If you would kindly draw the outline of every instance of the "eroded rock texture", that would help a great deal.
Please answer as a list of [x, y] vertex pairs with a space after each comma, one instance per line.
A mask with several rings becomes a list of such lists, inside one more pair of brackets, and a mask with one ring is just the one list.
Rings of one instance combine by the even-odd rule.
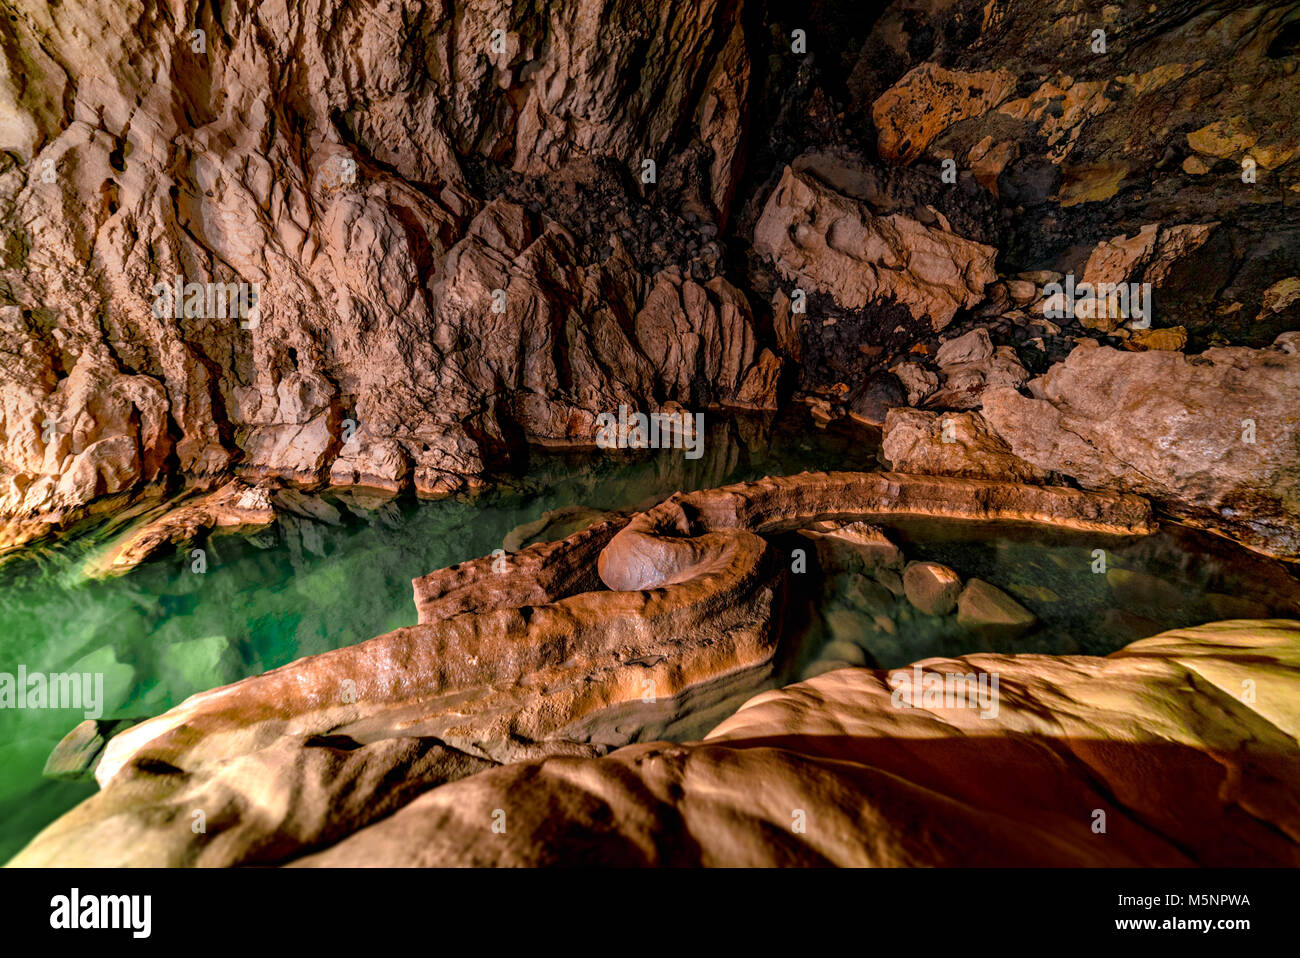
[[[0, 81], [0, 217], [6, 238], [0, 269], [0, 328], [7, 357], [1, 376], [0, 515], [17, 519], [5, 536], [18, 541], [101, 497], [134, 490], [175, 473], [190, 480], [226, 474], [445, 493], [480, 475], [520, 441], [590, 445], [594, 415], [620, 404], [652, 409], [665, 400], [770, 408], [780, 363], [760, 347], [746, 300], [720, 276], [707, 285], [661, 272], [653, 284], [617, 249], [595, 262], [560, 223], [520, 204], [473, 195], [464, 163], [491, 162], [522, 175], [585, 182], [609, 175], [588, 162], [598, 156], [622, 163], [629, 184], [647, 159], [671, 168], [673, 150], [700, 141], [702, 214], [724, 216], [734, 189], [748, 70], [737, 3], [675, 2], [644, 6], [602, 1], [495, 7], [415, 3], [228, 4], [216, 9], [204, 4], [23, 3], [0, 27], [5, 69]], [[258, 283], [257, 316], [155, 315], [154, 284]]]
[[[1106, 658], [974, 655], [955, 660], [935, 659], [888, 673], [846, 668], [756, 697], [699, 743], [634, 745], [599, 759], [555, 758], [492, 770], [426, 794], [395, 815], [298, 864], [303, 866], [545, 864], [768, 866], [808, 865], [885, 866], [985, 865], [1120, 866], [1269, 864], [1294, 867], [1300, 860], [1300, 824], [1294, 794], [1300, 636], [1291, 622], [1234, 621], [1169, 632], [1133, 644]], [[998, 674], [1003, 697], [996, 717], [965, 707], [897, 707], [898, 675], [912, 676], [914, 667], [933, 674]], [[1261, 696], [1251, 704], [1240, 699], [1241, 681], [1257, 679]], [[506, 809], [509, 832], [494, 835], [489, 824], [495, 809]], [[1106, 832], [1093, 831], [1097, 809], [1105, 814]]]
[[[821, 424], [844, 418], [881, 428], [893, 473], [822, 473], [673, 497], [645, 513], [584, 516], [573, 535], [431, 573], [415, 582], [419, 624], [196, 696], [111, 738], [97, 769], [103, 792], [49, 828], [18, 860], [27, 863], [533, 863], [566, 861], [573, 829], [601, 836], [607, 862], [933, 864], [1094, 864], [1295, 863], [1295, 629], [1259, 621], [1151, 638], [1107, 659], [976, 656], [931, 667], [1004, 672], [1012, 694], [992, 723], [971, 727], [967, 713], [890, 711], [886, 673], [842, 669], [756, 700], [701, 744], [624, 746], [722, 718], [772, 673], [786, 572], [771, 537], [795, 531], [821, 552], [829, 535], [856, 540], [864, 557], [893, 547], [854, 523], [882, 516], [1007, 520], [1136, 535], [1154, 527], [1149, 505], [1282, 558], [1298, 559], [1300, 229], [1290, 211], [1300, 188], [1300, 14], [1286, 1], [1079, 4], [1073, 0], [746, 4], [739, 0], [571, 0], [490, 5], [453, 0], [166, 3], [16, 0], [0, 23], [0, 551], [95, 511], [144, 519], [103, 561], [114, 572], [210, 528], [254, 526], [305, 507], [292, 487], [355, 486], [365, 494], [438, 496], [477, 488], [535, 447], [592, 446], [598, 415], [619, 410], [766, 410], [806, 401]], [[889, 556], [886, 578], [917, 607], [1011, 634], [1029, 626], [1029, 612], [995, 586]], [[1074, 301], [1075, 284], [1124, 284], [1124, 299]], [[215, 809], [205, 838], [188, 828], [194, 805]], [[1103, 842], [1088, 827], [1096, 807], [1117, 821]], [[509, 838], [490, 830], [493, 809], [509, 809]], [[1234, 697], [1240, 679], [1260, 683], [1257, 703]]]
[[[1289, 4], [1120, 3], [1092, 13], [1067, 2], [745, 5], [738, 0], [477, 5], [323, 0], [305, 5], [23, 3], [0, 23], [0, 224], [0, 341], [9, 360], [0, 371], [0, 547], [28, 540], [90, 508], [111, 512], [139, 495], [227, 481], [348, 485], [443, 496], [515, 463], [525, 445], [592, 445], [596, 415], [619, 408], [773, 409], [794, 391], [823, 417], [883, 425], [891, 407], [978, 411], [989, 389], [1021, 389], [1089, 337], [1128, 351], [1197, 351], [1220, 344], [1263, 348], [1300, 323], [1300, 237], [1286, 209], [1299, 170], [1296, 17]], [[1048, 286], [1068, 276], [1087, 282], [1151, 284], [1150, 309], [1074, 307], [1051, 319]], [[219, 286], [202, 308], [159, 308], [155, 283]], [[224, 297], [241, 283], [257, 290], [256, 315], [231, 316]]]
[[1081, 348], [1030, 386], [1033, 399], [1009, 389], [991, 390], [984, 399], [984, 416], [1010, 446], [1013, 454], [1037, 466], [1069, 473], [1090, 488], [1127, 488], [1150, 497], [1172, 513], [1193, 522], [1230, 532], [1246, 545], [1277, 555], [1300, 559], [1300, 424], [1296, 416], [1300, 394], [1300, 356], [1277, 350], [1216, 348], [1195, 357], [1164, 351], [1122, 353], [1106, 348]]
[[[602, 758], [565, 754], [498, 767], [412, 734], [363, 744], [325, 737], [280, 740], [180, 774], [159, 768], [120, 773], [104, 791], [48, 828], [13, 863], [212, 864], [285, 861], [308, 866], [441, 865], [1067, 865], [1080, 866], [1300, 864], [1300, 825], [1295, 800], [1300, 635], [1294, 622], [1241, 620], [1170, 632], [1137, 642], [1106, 658], [984, 655], [932, 660], [889, 672], [846, 668], [754, 698], [700, 742], [634, 744]], [[997, 709], [905, 697], [917, 674], [998, 677]], [[189, 808], [217, 808], [201, 841], [189, 831]], [[288, 808], [256, 802], [256, 794], [288, 787], [300, 797]], [[1249, 701], [1240, 695], [1247, 680], [1258, 690]], [[1098, 810], [1105, 815], [1105, 832], [1094, 831]]]
[[[534, 544], [511, 556], [478, 558], [415, 580], [419, 624], [191, 697], [174, 709], [118, 733], [107, 743], [94, 770], [102, 791], [47, 828], [16, 863], [223, 864], [290, 859], [348, 834], [420, 793], [490, 764], [520, 762], [547, 755], [595, 755], [632, 742], [706, 729], [733, 711], [772, 675], [783, 621], [787, 564], [766, 536], [807, 526], [817, 533], [828, 519], [853, 520], [876, 516], [935, 516], [1067, 526], [1110, 534], [1143, 534], [1153, 529], [1148, 505], [1138, 497], [950, 478], [915, 478], [876, 473], [810, 473], [673, 497], [647, 514], [606, 518], [557, 542]], [[194, 803], [218, 816], [221, 828], [197, 835], [188, 825]], [[270, 792], [297, 797], [270, 810], [259, 797]], [[345, 799], [352, 780], [364, 794]]]

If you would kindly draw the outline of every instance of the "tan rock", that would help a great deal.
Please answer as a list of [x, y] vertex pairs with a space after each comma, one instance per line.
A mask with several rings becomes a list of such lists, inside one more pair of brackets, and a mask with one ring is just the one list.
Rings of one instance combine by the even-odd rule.
[[1005, 441], [992, 431], [978, 413], [934, 413], [913, 409], [896, 409], [890, 411], [885, 424], [882, 442], [882, 454], [895, 471], [912, 474], [945, 475], [1034, 483], [1046, 481], [1050, 473], [1015, 456]]
[[995, 351], [987, 329], [979, 328], [943, 343], [936, 352], [935, 361], [941, 368], [962, 363], [977, 362], [991, 358]]
[[1134, 496], [1102, 496], [1062, 487], [1043, 487], [960, 478], [879, 473], [804, 473], [797, 476], [768, 478], [718, 489], [673, 496], [629, 521], [600, 553], [599, 571], [602, 581], [613, 591], [640, 591], [692, 580], [746, 548], [754, 533], [791, 528], [828, 518], [855, 520], [894, 516], [925, 516], [977, 520], [1012, 519], [1115, 534], [1143, 534], [1153, 530], [1147, 504]]
[[915, 363], [902, 363], [891, 370], [903, 385], [907, 392], [907, 399], [910, 406], [918, 406], [939, 387], [939, 379], [936, 374]]
[[189, 543], [203, 532], [250, 533], [265, 528], [275, 521], [275, 510], [271, 497], [265, 490], [234, 480], [215, 491], [170, 504], [161, 513], [148, 517], [112, 542], [84, 567], [85, 574], [93, 578], [121, 575], [129, 571], [168, 545], [178, 546]]
[[843, 307], [860, 308], [877, 299], [892, 297], [907, 305], [915, 317], [929, 315], [935, 329], [945, 328], [958, 309], [973, 306], [983, 299], [985, 286], [997, 279], [992, 265], [997, 251], [941, 228], [928, 227], [904, 215], [874, 216], [864, 204], [833, 191], [814, 176], [787, 168], [755, 227], [754, 249], [773, 258], [780, 273], [806, 289], [830, 293]]
[[1000, 589], [978, 578], [970, 578], [957, 600], [957, 620], [960, 625], [978, 634], [994, 640], [1003, 640], [1015, 638], [1032, 628], [1037, 622], [1037, 617]]
[[1187, 331], [1184, 326], [1133, 330], [1124, 347], [1133, 350], [1154, 350], [1179, 351], [1186, 347], [1187, 341]]
[[[685, 137], [700, 142], [711, 203], [725, 217], [739, 171], [749, 63], [738, 3], [668, 1], [648, 28], [640, 8], [623, 0], [586, 0], [500, 15], [461, 3], [425, 10], [370, 4], [346, 11], [334, 0], [307, 12], [255, 4], [232, 9], [196, 53], [187, 18], [145, 18], [124, 31], [119, 8], [98, 0], [71, 7], [21, 1], [3, 38], [4, 61], [24, 64], [21, 85], [0, 81], [0, 148], [19, 159], [0, 174], [0, 232], [36, 255], [0, 258], [0, 348], [15, 360], [0, 374], [0, 519], [18, 540], [72, 521], [102, 497], [136, 497], [171, 471], [189, 478], [227, 478], [237, 460], [244, 476], [314, 484], [328, 481], [438, 496], [472, 485], [500, 453], [494, 422], [511, 421], [536, 443], [590, 445], [594, 416], [620, 404], [644, 405], [660, 387], [629, 331], [647, 291], [624, 252], [597, 266], [582, 261], [565, 231], [501, 200], [482, 210], [461, 169], [463, 160], [486, 156], [521, 173], [580, 179], [599, 155], [639, 167]], [[752, 408], [770, 407], [775, 361], [741, 340], [737, 297], [713, 290], [699, 320], [708, 361], [730, 378], [728, 398]], [[177, 277], [192, 284], [257, 284], [257, 318], [209, 315], [173, 315], [153, 291]], [[360, 423], [361, 446], [348, 446], [338, 427], [345, 417]], [[507, 292], [505, 315], [492, 312], [497, 289]], [[286, 96], [294, 98], [292, 124], [283, 122]]]
[[931, 63], [924, 63], [908, 73], [875, 101], [872, 107], [872, 116], [879, 134], [878, 150], [884, 158], [910, 162], [921, 154], [940, 133], [961, 120], [982, 115], [999, 104], [1014, 92], [1017, 80], [1012, 73], [1001, 70], [970, 72], [949, 70]]
[[[997, 708], [895, 705], [895, 693], [915, 675], [912, 666], [890, 672], [838, 668], [784, 690], [762, 692], [698, 743], [639, 743], [599, 759], [554, 758], [489, 770], [435, 789], [392, 815], [297, 863], [305, 867], [367, 865], [563, 864], [941, 866], [1066, 866], [1297, 865], [1294, 751], [1300, 731], [1296, 686], [1300, 678], [1300, 623], [1276, 621], [1216, 623], [1141, 640], [1108, 657], [985, 654], [925, 661], [922, 675], [999, 676]], [[487, 829], [494, 809], [503, 809], [510, 825], [505, 835]], [[1248, 703], [1237, 693], [1246, 679], [1256, 683], [1257, 695]], [[1093, 830], [1094, 809], [1106, 813], [1104, 837]], [[574, 834], [599, 835], [599, 842], [574, 843]], [[32, 848], [20, 861], [40, 861]], [[801, 811], [805, 828], [790, 827]]]
[[951, 569], [941, 564], [932, 562], [910, 562], [903, 572], [903, 583], [907, 599], [914, 607], [925, 614], [942, 616], [950, 613], [956, 605], [962, 586], [961, 577]]
[[1034, 399], [1010, 389], [991, 388], [983, 397], [982, 416], [1010, 447], [1013, 454], [1039, 467], [1072, 476], [1088, 489], [1125, 489], [1151, 497], [1172, 515], [1230, 536], [1259, 551], [1283, 557], [1300, 557], [1300, 485], [1294, 400], [1300, 385], [1300, 356], [1271, 349], [1215, 348], [1193, 358], [1167, 351], [1126, 352], [1104, 347], [1078, 349], [1030, 385]]
[[801, 535], [813, 541], [817, 548], [820, 567], [824, 570], [873, 571], [879, 568], [901, 567], [903, 562], [902, 552], [881, 529], [864, 522], [845, 522], [823, 521], [814, 523], [800, 530]]
[[1242, 153], [1257, 142], [1259, 136], [1250, 130], [1248, 121], [1245, 117], [1236, 116], [1223, 120], [1217, 120], [1186, 135], [1187, 144], [1198, 153], [1216, 158], [1226, 158]]
[[1264, 292], [1262, 299], [1261, 310], [1257, 319], [1265, 319], [1268, 315], [1280, 312], [1288, 307], [1293, 303], [1300, 299], [1300, 277], [1292, 276], [1283, 279], [1269, 286]]

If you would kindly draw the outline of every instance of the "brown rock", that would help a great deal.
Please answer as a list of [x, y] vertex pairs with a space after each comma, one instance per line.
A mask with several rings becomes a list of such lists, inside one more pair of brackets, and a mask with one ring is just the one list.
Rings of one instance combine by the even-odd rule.
[[978, 578], [970, 578], [957, 600], [957, 619], [959, 624], [975, 633], [997, 640], [1016, 638], [1033, 627], [1037, 622], [1036, 616], [1000, 589]]
[[781, 274], [806, 289], [828, 292], [843, 306], [855, 309], [889, 296], [908, 306], [914, 317], [929, 316], [935, 329], [947, 327], [958, 309], [975, 305], [982, 300], [985, 286], [997, 278], [992, 266], [997, 250], [963, 238], [943, 228], [931, 228], [898, 213], [875, 217], [864, 204], [833, 191], [814, 176], [787, 168], [755, 227], [754, 249], [772, 258]]
[[754, 538], [753, 534], [793, 528], [830, 517], [851, 520], [893, 516], [927, 516], [977, 520], [1010, 519], [1121, 534], [1145, 534], [1153, 529], [1147, 505], [1135, 496], [1095, 496], [1067, 488], [1022, 485], [984, 480], [880, 473], [804, 473], [796, 476], [771, 478], [717, 489], [676, 495], [632, 519], [599, 554], [599, 577], [612, 590], [641, 591], [699, 578]]
[[1007, 71], [966, 72], [949, 70], [931, 63], [925, 63], [911, 71], [877, 99], [872, 108], [872, 116], [879, 134], [878, 148], [882, 157], [908, 162], [921, 155], [935, 138], [947, 128], [964, 119], [980, 116], [1000, 103], [1015, 91], [1016, 77]]
[[[635, 744], [600, 759], [556, 758], [492, 769], [433, 790], [396, 813], [297, 863], [305, 867], [377, 865], [581, 865], [848, 866], [1147, 866], [1300, 864], [1292, 834], [1300, 827], [1294, 802], [1300, 638], [1297, 622], [1229, 622], [1163, 633], [1108, 656], [981, 655], [926, 661], [925, 675], [999, 676], [997, 707], [897, 707], [894, 693], [915, 675], [912, 666], [891, 672], [839, 668], [787, 689], [763, 692], [699, 742]], [[494, 809], [503, 809], [510, 827], [501, 835], [488, 829]], [[1093, 809], [1106, 812], [1106, 841], [1092, 831]], [[1237, 693], [1246, 679], [1257, 683], [1258, 696], [1247, 703]], [[29, 849], [18, 863], [41, 861], [40, 849]], [[1190, 687], [1210, 689], [1209, 696], [1188, 696]], [[1242, 801], [1256, 811], [1240, 815]]]
[[1300, 357], [1271, 349], [1213, 348], [1194, 358], [1164, 351], [1126, 352], [1104, 348], [1079, 348], [1030, 385], [1033, 399], [1007, 388], [985, 392], [982, 416], [1019, 457], [1038, 467], [1072, 476], [1089, 489], [1123, 489], [1150, 496], [1171, 514], [1238, 539], [1248, 546], [1271, 555], [1300, 557], [1300, 469], [1294, 403], [1300, 384]]
[[932, 562], [910, 562], [904, 570], [903, 581], [907, 599], [917, 609], [925, 614], [942, 616], [950, 613], [956, 605], [962, 586], [960, 577], [948, 567]]
[[1050, 473], [1014, 456], [1006, 442], [990, 429], [979, 413], [933, 413], [920, 410], [899, 408], [891, 410], [885, 422], [881, 452], [893, 470], [903, 473], [958, 476], [1026, 483], [1045, 482]]

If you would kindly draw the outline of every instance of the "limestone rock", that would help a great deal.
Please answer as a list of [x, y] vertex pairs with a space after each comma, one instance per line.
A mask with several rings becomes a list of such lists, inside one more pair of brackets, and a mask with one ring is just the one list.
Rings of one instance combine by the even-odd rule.
[[275, 521], [275, 508], [272, 498], [265, 489], [250, 486], [239, 480], [233, 480], [214, 492], [168, 504], [161, 513], [149, 517], [129, 529], [86, 566], [86, 575], [96, 578], [124, 574], [167, 546], [180, 546], [191, 542], [203, 532], [252, 533], [265, 528]]
[[1000, 346], [991, 350], [991, 354], [976, 360], [957, 362], [941, 367], [940, 374], [943, 386], [927, 400], [927, 405], [952, 409], [975, 409], [981, 406], [986, 390], [993, 387], [1019, 388], [1031, 378], [1011, 347]]
[[[1236, 621], [1168, 632], [1132, 644], [1109, 657], [981, 654], [919, 663], [924, 675], [999, 676], [996, 711], [954, 703], [908, 708], [895, 705], [895, 691], [915, 675], [913, 666], [887, 672], [841, 668], [754, 698], [700, 742], [635, 744], [602, 758], [553, 758], [488, 770], [430, 791], [387, 818], [295, 863], [300, 866], [607, 865], [820, 866], [1166, 866], [1297, 865], [1294, 742], [1300, 734], [1300, 622]], [[494, 809], [504, 809], [511, 826], [504, 835], [485, 829]], [[1104, 841], [1092, 830], [1092, 809], [1107, 813]], [[1245, 679], [1256, 683], [1258, 695], [1247, 703], [1237, 693]], [[806, 830], [789, 827], [795, 809], [804, 810]], [[40, 862], [39, 849], [29, 849], [19, 861]]]
[[880, 528], [864, 522], [845, 522], [821, 521], [800, 530], [800, 535], [812, 540], [818, 550], [819, 564], [823, 570], [850, 571], [873, 571], [879, 568], [902, 567], [903, 553]]
[[601, 580], [612, 590], [639, 592], [710, 577], [718, 566], [734, 565], [738, 553], [753, 551], [754, 534], [797, 527], [830, 518], [854, 520], [893, 516], [1041, 522], [1062, 527], [1120, 534], [1146, 534], [1154, 529], [1147, 504], [1136, 496], [1089, 494], [1065, 487], [1023, 485], [985, 480], [883, 473], [806, 473], [673, 496], [648, 511], [633, 517], [600, 552], [598, 567]]
[[906, 408], [892, 409], [886, 420], [882, 443], [882, 454], [894, 470], [905, 473], [959, 476], [1033, 483], [1047, 481], [1049, 473], [1014, 455], [1005, 441], [976, 412], [938, 413]]
[[939, 133], [963, 119], [980, 116], [1003, 101], [1016, 89], [1016, 77], [1008, 71], [968, 72], [949, 70], [931, 63], [925, 63], [908, 73], [876, 101], [872, 108], [872, 115], [880, 135], [879, 151], [883, 157], [908, 162], [922, 154]]
[[93, 779], [93, 773], [106, 744], [113, 735], [137, 723], [141, 719], [87, 719], [78, 725], [61, 740], [49, 756], [42, 774], [50, 778], [70, 780], [82, 780]]
[[943, 343], [939, 348], [935, 356], [935, 360], [940, 368], [960, 364], [980, 362], [991, 358], [995, 352], [987, 328], [978, 328], [961, 336]]
[[929, 316], [935, 329], [945, 328], [959, 309], [975, 305], [983, 298], [985, 286], [995, 280], [995, 249], [964, 238], [942, 227], [930, 227], [899, 213], [875, 216], [865, 204], [835, 192], [812, 175], [787, 167], [754, 229], [754, 247], [773, 259], [780, 274], [804, 288], [830, 293], [843, 307], [859, 309], [874, 301], [892, 298], [906, 305], [914, 317]]
[[[526, 176], [580, 179], [594, 157], [639, 167], [692, 138], [707, 171], [704, 191], [720, 221], [727, 217], [739, 172], [750, 66], [739, 2], [666, 0], [651, 22], [628, 0], [581, 0], [498, 14], [465, 2], [351, 5], [331, 0], [310, 9], [242, 2], [217, 13], [199, 4], [124, 24], [120, 7], [97, 0], [64, 6], [22, 0], [6, 20], [1, 61], [23, 65], [21, 82], [0, 84], [0, 232], [13, 239], [0, 254], [0, 348], [13, 359], [0, 373], [0, 515], [13, 542], [74, 521], [102, 498], [135, 496], [171, 474], [200, 485], [231, 476], [356, 486], [437, 496], [469, 487], [515, 443], [591, 444], [593, 416], [623, 402], [645, 406], [662, 388], [629, 331], [645, 304], [645, 280], [623, 252], [595, 263], [560, 226], [518, 204], [478, 199], [465, 171], [478, 162]], [[779, 358], [754, 343], [742, 295], [696, 289], [681, 337], [697, 337], [699, 358], [727, 382], [723, 399], [755, 409], [772, 407]], [[211, 295], [162, 304], [177, 279]], [[256, 307], [248, 316], [227, 308], [227, 284]], [[505, 313], [494, 312], [496, 290], [505, 292]], [[663, 375], [680, 392], [679, 369]]]
[[891, 370], [903, 385], [907, 392], [907, 405], [912, 406], [918, 406], [939, 387], [939, 379], [936, 374], [915, 363], [903, 363]]
[[1036, 616], [1000, 589], [978, 578], [970, 578], [957, 599], [957, 620], [960, 625], [978, 634], [997, 640], [1016, 638], [1033, 627], [1037, 621]]
[[1187, 330], [1183, 326], [1135, 330], [1124, 343], [1125, 349], [1136, 350], [1150, 350], [1181, 351], [1187, 344]]
[[1018, 457], [1038, 467], [1071, 475], [1087, 488], [1127, 489], [1150, 497], [1171, 514], [1228, 535], [1257, 550], [1282, 557], [1300, 558], [1300, 440], [1293, 410], [1300, 383], [1300, 356], [1278, 351], [1237, 348], [1211, 349], [1196, 357], [1165, 351], [1125, 352], [1107, 348], [1079, 348], [1030, 385], [1032, 399], [1010, 389], [990, 389], [984, 396], [983, 417]]
[[904, 570], [903, 581], [907, 599], [914, 607], [925, 614], [942, 616], [950, 613], [956, 605], [962, 586], [961, 579], [952, 569], [935, 562], [910, 562]]

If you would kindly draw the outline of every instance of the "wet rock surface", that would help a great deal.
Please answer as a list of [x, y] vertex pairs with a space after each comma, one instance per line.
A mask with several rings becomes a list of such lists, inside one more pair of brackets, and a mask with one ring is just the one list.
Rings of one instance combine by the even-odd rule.
[[[0, 329], [8, 356], [0, 469], [0, 546], [15, 546], [138, 497], [231, 477], [436, 496], [479, 487], [485, 476], [518, 463], [527, 445], [592, 445], [597, 415], [619, 408], [773, 409], [801, 393], [829, 420], [848, 417], [882, 427], [890, 409], [979, 410], [989, 390], [1022, 390], [1089, 338], [1127, 351], [1176, 352], [1229, 344], [1263, 348], [1300, 322], [1295, 227], [1280, 211], [1296, 184], [1294, 23], [1280, 3], [1225, 11], [1196, 3], [1154, 12], [1137, 3], [1114, 5], [1083, 26], [1060, 4], [1000, 3], [995, 13], [953, 4], [860, 9], [665, 2], [652, 26], [617, 0], [587, 0], [540, 16], [511, 11], [500, 24], [478, 8], [328, 6], [305, 15], [238, 3], [219, 24], [202, 5], [185, 4], [176, 22], [148, 16], [119, 44], [110, 7], [23, 5], [0, 39], [30, 81], [3, 89], [13, 120], [3, 127], [0, 214], [13, 236], [0, 263]], [[1154, 316], [1081, 308], [1043, 315], [1066, 274], [1082, 282], [1151, 284]], [[256, 317], [157, 308], [155, 283], [257, 284]], [[801, 22], [807, 49], [794, 50], [789, 20]], [[1225, 41], [1208, 51], [1195, 41], [1208, 30]], [[133, 69], [136, 61], [174, 65], [170, 71]], [[1046, 455], [1034, 465], [1069, 475]]]
[[[196, 864], [234, 859], [244, 845], [267, 862], [292, 847], [330, 846], [294, 860], [297, 866], [610, 864], [743, 865], [1296, 865], [1300, 860], [1293, 800], [1299, 634], [1294, 622], [1241, 620], [1164, 633], [1135, 643], [1106, 658], [983, 655], [933, 660], [890, 672], [844, 667], [753, 699], [700, 742], [635, 744], [600, 758], [556, 756], [494, 768], [436, 746], [393, 740], [342, 753], [325, 740], [295, 752], [279, 745], [244, 758], [239, 770], [245, 777], [285, 776], [332, 785], [294, 819], [292, 840], [270, 835], [275, 819], [245, 817], [201, 855], [182, 852], [178, 838], [157, 827], [145, 846], [132, 831], [93, 851], [75, 841], [96, 834], [95, 818], [111, 809], [131, 815], [129, 790], [117, 784], [57, 824], [17, 859], [24, 864], [114, 857], [144, 863], [179, 855]], [[998, 676], [997, 708], [976, 699], [924, 701], [924, 688], [904, 685], [917, 676]], [[166, 808], [211, 801], [235, 772], [196, 775]], [[1236, 693], [1245, 678], [1258, 682], [1259, 696], [1247, 704]], [[1092, 827], [1095, 808], [1106, 813], [1107, 831], [1100, 837]], [[375, 813], [409, 797], [404, 806], [378, 821]], [[346, 837], [336, 835], [340, 819], [359, 827]], [[1193, 700], [1184, 693], [1189, 684], [1206, 689]], [[509, 828], [492, 831], [503, 811]], [[790, 828], [801, 812], [807, 828]]]
[[[1295, 624], [1267, 620], [1259, 592], [1188, 597], [1171, 581], [1122, 565], [1090, 571], [1113, 603], [1091, 628], [1130, 647], [1107, 658], [986, 655], [929, 661], [924, 669], [1003, 674], [1013, 692], [998, 714], [896, 707], [882, 662], [908, 662], [901, 634], [956, 627], [996, 648], [1054, 628], [1062, 583], [955, 568], [874, 523], [940, 520], [1142, 538], [1164, 517], [1217, 532], [1266, 555], [1300, 561], [1299, 353], [1300, 23], [1291, 3], [1117, 2], [1083, 14], [1070, 0], [863, 4], [581, 0], [490, 9], [465, 2], [182, 3], [123, 14], [120, 4], [18, 1], [0, 25], [0, 554], [101, 518], [117, 537], [83, 571], [108, 577], [218, 533], [277, 527], [309, 550], [313, 525], [390, 507], [397, 497], [470, 495], [523, 468], [533, 449], [591, 449], [602, 413], [770, 411], [805, 403], [818, 430], [854, 423], [882, 431], [886, 473], [819, 472], [670, 496], [616, 512], [574, 506], [512, 531], [502, 550], [415, 579], [416, 625], [216, 689], [132, 727], [81, 726], [51, 762], [55, 774], [95, 773], [104, 790], [50, 827], [18, 859], [23, 864], [547, 864], [599, 849], [607, 864], [979, 864], [997, 847], [997, 864], [1295, 864]], [[828, 638], [812, 660], [785, 661], [780, 639], [797, 549], [849, 599], [822, 611]], [[198, 634], [159, 651], [160, 668], [226, 682], [227, 636]], [[1097, 842], [1073, 807], [1108, 809], [1120, 841]], [[1153, 637], [1157, 617], [1250, 619]], [[208, 839], [188, 830], [194, 805], [214, 810]], [[810, 680], [748, 701], [762, 683], [794, 674]], [[1274, 568], [1261, 582], [1288, 598], [1295, 582]], [[733, 463], [763, 431], [740, 425]], [[509, 838], [491, 831], [492, 810], [508, 809]], [[1259, 683], [1258, 702], [1237, 697], [1240, 680]]]
[[[1139, 534], [1152, 530], [1149, 508], [1135, 497], [976, 481], [870, 473], [804, 474], [671, 497], [645, 514], [607, 518], [556, 542], [538, 542], [510, 555], [488, 556], [431, 573], [413, 582], [419, 624], [198, 695], [111, 738], [94, 767], [102, 791], [49, 828], [18, 861], [61, 860], [89, 862], [102, 852], [138, 864], [230, 864], [296, 856], [368, 823], [371, 816], [471, 769], [551, 755], [587, 755], [721, 721], [774, 673], [788, 576], [772, 538], [804, 527], [857, 553], [855, 566], [887, 571], [903, 559], [886, 535], [851, 521], [874, 515], [921, 515], [1062, 525], [1101, 532]], [[292, 789], [310, 787], [322, 803], [301, 811], [313, 825], [301, 830], [297, 818], [245, 821], [241, 810], [255, 803], [247, 788], [270, 780]], [[200, 792], [241, 818], [241, 830], [219, 842], [159, 823]], [[334, 800], [322, 783], [331, 775], [358, 775], [376, 791], [360, 805]], [[831, 662], [865, 665], [866, 656], [851, 642]], [[115, 839], [86, 852], [106, 827]]]

